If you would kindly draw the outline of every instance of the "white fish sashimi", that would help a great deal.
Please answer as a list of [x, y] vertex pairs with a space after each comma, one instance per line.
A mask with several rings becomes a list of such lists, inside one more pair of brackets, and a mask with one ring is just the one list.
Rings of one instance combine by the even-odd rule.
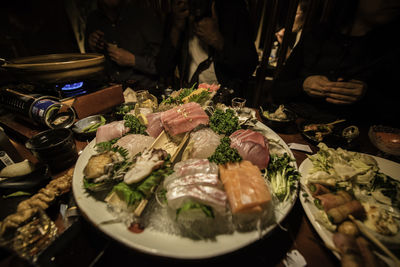
[[222, 189], [222, 184], [218, 177], [218, 166], [214, 163], [209, 162], [207, 159], [190, 159], [177, 163], [174, 167], [174, 173], [166, 178], [164, 182], [164, 187], [167, 191], [166, 195], [168, 206], [173, 209], [179, 209], [186, 201], [192, 201], [210, 206], [217, 212], [221, 214], [225, 214], [227, 199], [226, 193]]
[[173, 209], [177, 209], [181, 207], [188, 199], [194, 200], [199, 203], [211, 206], [217, 212], [222, 214], [225, 213], [227, 196], [226, 196], [225, 192], [220, 189], [213, 186], [201, 185], [190, 185], [186, 186], [177, 186], [168, 191], [166, 195], [168, 202], [168, 206]]
[[196, 184], [201, 185], [205, 185], [218, 187], [222, 187], [222, 184], [218, 178], [218, 174], [207, 174], [199, 173], [197, 174], [189, 175], [182, 177], [177, 177], [175, 174], [175, 177], [180, 179], [170, 179], [165, 181], [164, 183], [164, 187], [167, 191], [173, 188], [173, 187], [182, 186], [194, 185]]
[[96, 132], [96, 143], [99, 143], [109, 141], [115, 138], [117, 138], [121, 137], [128, 132], [129, 132], [130, 128], [126, 127], [125, 127], [123, 119], [122, 121], [115, 121], [104, 125], [99, 127]]
[[215, 151], [220, 142], [221, 137], [209, 128], [204, 128], [190, 134], [190, 139], [187, 147], [184, 152], [183, 157], [185, 159], [195, 158], [200, 159], [205, 159], [211, 156]]
[[118, 146], [126, 149], [129, 153], [129, 157], [132, 158], [140, 152], [144, 151], [144, 149], [148, 148], [152, 145], [155, 140], [156, 139], [152, 137], [139, 134], [130, 134], [123, 137], [116, 142], [115, 146]]
[[182, 161], [175, 164], [174, 169], [175, 173], [179, 176], [183, 176], [191, 174], [202, 173], [211, 173], [218, 174], [218, 167], [215, 163], [211, 162], [206, 159], [190, 159], [188, 160]]

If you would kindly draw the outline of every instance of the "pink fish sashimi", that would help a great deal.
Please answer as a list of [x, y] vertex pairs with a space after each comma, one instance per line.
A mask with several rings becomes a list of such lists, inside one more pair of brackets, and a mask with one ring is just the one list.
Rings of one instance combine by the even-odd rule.
[[130, 157], [133, 157], [140, 152], [144, 151], [145, 148], [149, 148], [152, 145], [155, 140], [155, 138], [150, 136], [147, 136], [139, 134], [130, 134], [123, 137], [116, 142], [115, 146], [117, 146], [125, 148], [129, 153]]
[[231, 147], [237, 149], [240, 155], [243, 159], [251, 162], [255, 165], [262, 169], [266, 168], [269, 162], [270, 157], [269, 154], [269, 145], [268, 141], [262, 134], [248, 129], [249, 130], [240, 130], [236, 131], [230, 136], [231, 142]]
[[205, 112], [199, 104], [194, 102], [191, 102], [186, 104], [176, 107], [166, 111], [161, 114], [161, 121], [165, 129], [169, 134], [173, 136], [193, 130], [196, 127], [201, 124], [207, 125], [209, 122], [209, 118]]
[[199, 84], [198, 88], [207, 88], [208, 90], [208, 91], [212, 92], [217, 91], [220, 87], [220, 85], [218, 84], [214, 84], [214, 83], [210, 85], [211, 84], [206, 83], [203, 83]]
[[146, 118], [148, 122], [147, 128], [146, 132], [152, 137], [157, 138], [159, 135], [163, 130], [163, 125], [161, 121], [161, 112], [156, 112], [158, 113], [151, 113], [146, 115]]
[[99, 127], [97, 130], [96, 135], [96, 143], [99, 143], [109, 141], [115, 138], [117, 138], [121, 137], [125, 134], [130, 130], [129, 128], [124, 126], [124, 121], [116, 121], [109, 123]]
[[259, 144], [264, 147], [265, 147], [266, 141], [265, 142], [265, 137], [261, 134], [248, 129], [246, 130], [241, 129], [236, 131], [230, 136], [232, 142], [236, 142], [239, 143], [245, 141], [249, 141], [254, 143]]

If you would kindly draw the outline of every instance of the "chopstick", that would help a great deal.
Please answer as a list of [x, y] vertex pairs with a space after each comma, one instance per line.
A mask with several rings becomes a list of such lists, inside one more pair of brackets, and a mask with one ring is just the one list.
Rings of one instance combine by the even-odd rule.
[[400, 260], [383, 244], [375, 237], [365, 229], [365, 227], [361, 222], [357, 220], [351, 215], [347, 216], [356, 224], [360, 231], [362, 233], [371, 241], [377, 246], [392, 259], [393, 259], [396, 265], [396, 266], [400, 266]]
[[345, 119], [340, 119], [342, 120], [337, 120], [333, 122], [325, 124], [326, 125], [332, 125], [346, 121]]

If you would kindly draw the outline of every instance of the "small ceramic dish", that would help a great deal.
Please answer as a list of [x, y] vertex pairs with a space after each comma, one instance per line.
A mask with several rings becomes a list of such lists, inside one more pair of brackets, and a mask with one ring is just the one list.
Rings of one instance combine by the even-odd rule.
[[94, 115], [82, 119], [78, 121], [73, 125], [72, 130], [74, 132], [75, 136], [78, 140], [92, 140], [96, 135], [97, 128], [107, 123], [107, 121], [104, 116], [100, 115]]
[[278, 105], [272, 104], [264, 107], [260, 107], [260, 113], [262, 118], [266, 124], [268, 126], [272, 129], [278, 132], [285, 133], [292, 132], [296, 127], [295, 123], [297, 116], [293, 111], [287, 108], [283, 105]]
[[369, 138], [373, 145], [383, 152], [396, 156], [400, 156], [400, 129], [379, 125], [374, 125], [370, 127], [368, 135], [369, 135]]
[[299, 124], [299, 130], [302, 136], [313, 145], [316, 145], [321, 142], [325, 143], [329, 146], [334, 148], [341, 147], [347, 149], [351, 149], [355, 147], [358, 143], [359, 131], [358, 127], [354, 125], [350, 122], [344, 119], [339, 119], [335, 120], [309, 121], [304, 121]]

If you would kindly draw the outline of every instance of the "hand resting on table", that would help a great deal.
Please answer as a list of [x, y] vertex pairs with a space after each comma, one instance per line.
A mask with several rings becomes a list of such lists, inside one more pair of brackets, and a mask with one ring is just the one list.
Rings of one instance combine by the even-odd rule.
[[325, 98], [327, 102], [340, 105], [346, 105], [353, 104], [362, 98], [365, 93], [367, 87], [365, 83], [361, 81], [357, 80], [344, 81], [341, 77], [335, 82], [330, 81], [326, 76], [318, 75], [314, 75], [306, 78], [303, 83], [303, 88], [306, 93], [311, 97], [321, 98]]

